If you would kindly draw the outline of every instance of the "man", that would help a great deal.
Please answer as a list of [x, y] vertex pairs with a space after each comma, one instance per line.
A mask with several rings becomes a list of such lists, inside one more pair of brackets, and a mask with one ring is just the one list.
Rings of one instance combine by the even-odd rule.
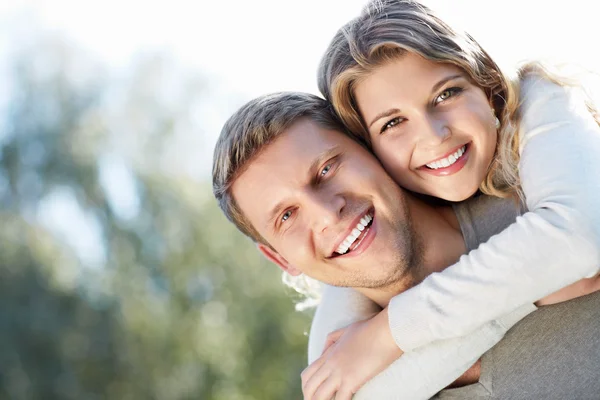
[[[283, 270], [292, 275], [305, 274], [328, 284], [353, 288], [384, 307], [393, 296], [411, 287], [432, 273], [451, 265], [466, 249], [458, 219], [451, 208], [432, 206], [405, 193], [391, 179], [368, 151], [343, 133], [343, 129], [325, 102], [313, 96], [300, 94], [279, 94], [261, 98], [247, 104], [228, 121], [216, 146], [213, 170], [213, 189], [222, 209], [227, 216], [241, 231], [255, 240], [260, 251]], [[454, 362], [461, 373], [447, 372], [443, 363], [421, 365], [416, 360], [415, 369], [446, 383], [432, 390], [439, 382], [414, 390], [422, 390], [414, 398], [432, 395], [460, 375], [513, 324], [534, 308], [530, 306], [517, 311], [504, 319], [487, 324], [470, 336], [442, 344], [458, 361], [447, 358], [448, 363]], [[371, 339], [377, 345], [388, 346], [391, 361], [402, 354], [390, 336]], [[400, 357], [399, 362], [415, 360], [415, 353], [427, 358], [427, 350], [420, 350]], [[383, 312], [375, 317], [387, 324], [387, 314]], [[352, 393], [339, 391], [338, 396], [344, 399]]]

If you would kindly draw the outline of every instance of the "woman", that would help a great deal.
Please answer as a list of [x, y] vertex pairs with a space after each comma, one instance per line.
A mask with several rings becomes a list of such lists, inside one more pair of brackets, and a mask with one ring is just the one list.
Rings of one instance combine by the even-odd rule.
[[[524, 199], [529, 212], [483, 247], [471, 253], [441, 273], [432, 275], [419, 285], [393, 299], [387, 310], [391, 332], [398, 346], [406, 352], [435, 341], [464, 335], [482, 324], [516, 308], [537, 301], [541, 305], [570, 298], [596, 289], [597, 280], [585, 280], [561, 291], [556, 290], [598, 273], [600, 241], [600, 198], [600, 168], [595, 165], [595, 156], [600, 150], [598, 125], [585, 106], [583, 98], [539, 67], [529, 65], [513, 80], [507, 78], [485, 51], [469, 36], [451, 28], [425, 7], [413, 1], [373, 2], [361, 16], [344, 27], [333, 40], [321, 66], [320, 87], [350, 131], [372, 149], [399, 184], [415, 192], [452, 201], [464, 201], [479, 191], [491, 195]], [[304, 389], [308, 399], [323, 386], [338, 391], [329, 381], [333, 370], [328, 367], [334, 350], [304, 372]], [[573, 264], [568, 266], [556, 264], [556, 254], [567, 251], [573, 253]], [[362, 376], [365, 380], [386, 366], [380, 365]], [[352, 344], [345, 344], [338, 352], [351, 351]]]

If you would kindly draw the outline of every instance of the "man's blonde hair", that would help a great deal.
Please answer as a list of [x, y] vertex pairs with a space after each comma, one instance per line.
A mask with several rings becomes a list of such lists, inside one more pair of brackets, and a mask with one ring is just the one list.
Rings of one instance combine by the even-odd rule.
[[330, 129], [344, 132], [343, 126], [336, 116], [330, 104], [322, 98], [306, 93], [283, 92], [263, 96], [249, 102], [232, 115], [225, 124], [215, 147], [213, 162], [213, 192], [221, 209], [230, 221], [243, 233], [255, 241], [268, 245], [266, 241], [256, 230], [240, 210], [230, 191], [232, 185], [235, 180], [261, 151], [289, 128], [294, 123], [303, 118], [307, 118], [326, 129]]

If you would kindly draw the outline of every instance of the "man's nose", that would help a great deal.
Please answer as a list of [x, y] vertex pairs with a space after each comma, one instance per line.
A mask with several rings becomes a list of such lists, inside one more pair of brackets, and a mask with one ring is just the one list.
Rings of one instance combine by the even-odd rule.
[[424, 116], [422, 119], [420, 129], [420, 136], [422, 143], [428, 146], [435, 146], [439, 145], [451, 137], [451, 130], [446, 120], [442, 118], [437, 118], [430, 116]]
[[339, 222], [345, 203], [343, 196], [336, 194], [337, 195], [332, 195], [321, 193], [314, 193], [308, 196], [307, 208], [315, 233], [320, 233], [326, 231], [329, 227], [333, 226]]

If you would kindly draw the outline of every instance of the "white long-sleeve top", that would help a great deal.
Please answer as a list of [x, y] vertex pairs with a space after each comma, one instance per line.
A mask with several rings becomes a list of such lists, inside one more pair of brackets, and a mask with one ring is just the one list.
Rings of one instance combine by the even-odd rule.
[[[532, 310], [534, 301], [580, 279], [597, 274], [599, 264], [600, 226], [600, 166], [594, 159], [600, 152], [600, 130], [588, 111], [582, 97], [576, 90], [559, 86], [531, 75], [522, 82], [522, 115], [520, 176], [529, 211], [508, 228], [440, 273], [434, 274], [414, 288], [395, 297], [389, 307], [390, 328], [397, 343], [406, 353], [385, 371], [366, 384], [355, 397], [361, 399], [420, 399], [429, 397], [452, 382], [500, 339], [509, 327]], [[377, 310], [369, 308], [369, 300], [350, 289], [328, 288], [325, 292], [311, 331], [309, 347], [309, 361], [313, 361], [319, 356], [327, 333], [351, 322], [366, 318]]]
[[[489, 322], [467, 335], [461, 337], [442, 340], [421, 347], [411, 352], [406, 353], [385, 370], [365, 384], [354, 396], [353, 400], [419, 400], [428, 399], [458, 378], [478, 360], [480, 356], [496, 344], [514, 324], [536, 309], [533, 304], [528, 304], [494, 321]], [[321, 303], [318, 308], [314, 318], [309, 337], [309, 363], [315, 361], [321, 354], [328, 333], [357, 321], [368, 318], [381, 310], [377, 304], [353, 289], [324, 286]]]
[[534, 302], [576, 281], [597, 274], [600, 266], [600, 161], [600, 128], [587, 108], [583, 94], [580, 90], [557, 85], [536, 75], [529, 75], [522, 83], [522, 112], [519, 173], [528, 211], [506, 229], [441, 272], [432, 274], [420, 284], [393, 298], [388, 307], [391, 332], [398, 346], [406, 352], [437, 340], [465, 335], [477, 327], [525, 304]]

